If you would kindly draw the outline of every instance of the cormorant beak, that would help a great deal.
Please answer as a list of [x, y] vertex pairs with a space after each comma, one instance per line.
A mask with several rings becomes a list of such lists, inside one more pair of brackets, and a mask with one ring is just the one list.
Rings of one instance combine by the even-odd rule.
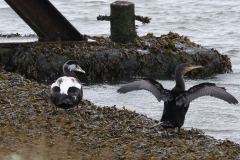
[[188, 66], [188, 71], [190, 71], [194, 69], [200, 68], [204, 68], [201, 66], [190, 66], [189, 68]]
[[74, 70], [75, 71], [77, 71], [85, 74], [85, 72], [78, 64]]

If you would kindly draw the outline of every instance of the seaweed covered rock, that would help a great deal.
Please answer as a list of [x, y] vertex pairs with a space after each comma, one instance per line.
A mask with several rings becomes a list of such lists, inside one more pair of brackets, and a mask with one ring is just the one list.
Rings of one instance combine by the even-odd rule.
[[181, 129], [180, 135], [175, 130], [170, 130], [171, 135], [166, 137], [164, 129], [158, 126], [150, 128], [160, 121], [150, 119], [144, 115], [129, 110], [125, 108], [119, 109], [114, 106], [97, 106], [87, 100], [83, 100], [80, 105], [80, 111], [76, 107], [66, 111], [60, 109], [55, 111], [55, 106], [49, 100], [48, 95], [50, 87], [24, 78], [18, 74], [5, 71], [0, 67], [0, 138], [1, 143], [0, 148], [0, 159], [5, 160], [12, 159], [17, 156], [24, 160], [37, 159], [100, 159], [104, 160], [111, 159], [121, 160], [126, 159], [240, 159], [240, 146], [232, 141], [226, 140], [217, 140], [212, 137], [205, 135], [201, 130], [193, 129], [189, 130]]
[[197, 75], [202, 77], [207, 75], [211, 75], [217, 73], [222, 73], [231, 72], [231, 63], [230, 58], [226, 55], [221, 55], [217, 50], [204, 48], [192, 42], [185, 36], [180, 36], [176, 33], [170, 32], [168, 34], [157, 37], [152, 34], [148, 34], [142, 37], [137, 36], [135, 44], [130, 43], [124, 44], [111, 42], [108, 38], [100, 37], [88, 37], [97, 41], [98, 45], [93, 45], [86, 43], [75, 43], [73, 42], [68, 44], [54, 43], [35, 43], [22, 45], [10, 50], [1, 48], [0, 56], [1, 60], [0, 65], [4, 65], [6, 70], [13, 71], [17, 71], [28, 78], [37, 79], [55, 79], [62, 75], [62, 66], [68, 59], [73, 59], [81, 63], [82, 68], [86, 71], [86, 75], [91, 79], [103, 78], [103, 79], [128, 76], [140, 76], [163, 75], [173, 75], [177, 64], [188, 62], [197, 65], [202, 65], [203, 69], [199, 71], [200, 73], [191, 72], [189, 75]]

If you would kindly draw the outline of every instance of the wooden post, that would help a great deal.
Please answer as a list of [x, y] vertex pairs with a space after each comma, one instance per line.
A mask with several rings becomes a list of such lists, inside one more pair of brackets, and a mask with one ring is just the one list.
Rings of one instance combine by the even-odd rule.
[[99, 15], [97, 18], [97, 20], [108, 21], [110, 21], [111, 27], [111, 35], [110, 37], [112, 42], [123, 43], [129, 43], [127, 42], [135, 43], [136, 32], [135, 25], [135, 20], [137, 20], [143, 22], [143, 24], [148, 23], [150, 23], [151, 18], [147, 17], [144, 17], [139, 15], [135, 15], [134, 12], [135, 12], [134, 3], [129, 2], [125, 1], [116, 1], [110, 4], [111, 11], [111, 15], [110, 16], [104, 15]]
[[129, 2], [125, 1], [116, 1], [112, 3], [111, 2], [110, 8], [111, 6], [111, 21], [110, 19], [111, 27], [111, 39], [113, 42], [122, 43], [129, 43], [127, 42], [135, 43], [135, 34], [136, 36], [135, 29], [135, 18], [134, 3]]

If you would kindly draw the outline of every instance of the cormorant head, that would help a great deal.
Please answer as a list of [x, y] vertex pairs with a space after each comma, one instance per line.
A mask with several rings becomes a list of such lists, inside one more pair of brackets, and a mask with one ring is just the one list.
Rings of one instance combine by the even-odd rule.
[[73, 60], [70, 60], [66, 62], [63, 66], [63, 71], [64, 73], [68, 73], [73, 71], [82, 72], [80, 73], [85, 73], [85, 71], [79, 66], [77, 62]]
[[196, 66], [189, 63], [183, 63], [179, 65], [178, 65], [175, 72], [175, 76], [176, 74], [180, 74], [183, 75], [189, 71], [194, 70], [192, 69], [202, 68], [202, 66]]

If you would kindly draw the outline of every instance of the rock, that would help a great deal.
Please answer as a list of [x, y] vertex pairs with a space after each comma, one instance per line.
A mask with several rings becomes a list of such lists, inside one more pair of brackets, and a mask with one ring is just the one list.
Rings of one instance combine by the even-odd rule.
[[16, 71], [30, 79], [41, 80], [53, 80], [62, 75], [62, 66], [68, 59], [73, 59], [79, 62], [81, 67], [86, 71], [86, 77], [89, 79], [110, 79], [119, 77], [142, 76], [174, 75], [176, 65], [187, 62], [190, 63], [203, 66], [203, 70], [195, 70], [187, 74], [189, 76], [194, 76], [203, 77], [218, 73], [223, 73], [232, 72], [232, 67], [230, 59], [227, 55], [220, 54], [217, 50], [204, 48], [190, 41], [187, 36], [179, 36], [177, 33], [169, 32], [169, 34], [157, 37], [152, 34], [148, 34], [145, 36], [136, 38], [136, 44], [129, 43], [123, 44], [110, 42], [109, 38], [99, 37], [88, 37], [97, 41], [98, 45], [72, 43], [68, 45], [61, 45], [61, 43], [49, 43], [43, 44], [36, 43], [29, 45], [22, 45], [14, 49], [10, 48], [0, 48], [0, 65], [5, 66], [6, 71]]

